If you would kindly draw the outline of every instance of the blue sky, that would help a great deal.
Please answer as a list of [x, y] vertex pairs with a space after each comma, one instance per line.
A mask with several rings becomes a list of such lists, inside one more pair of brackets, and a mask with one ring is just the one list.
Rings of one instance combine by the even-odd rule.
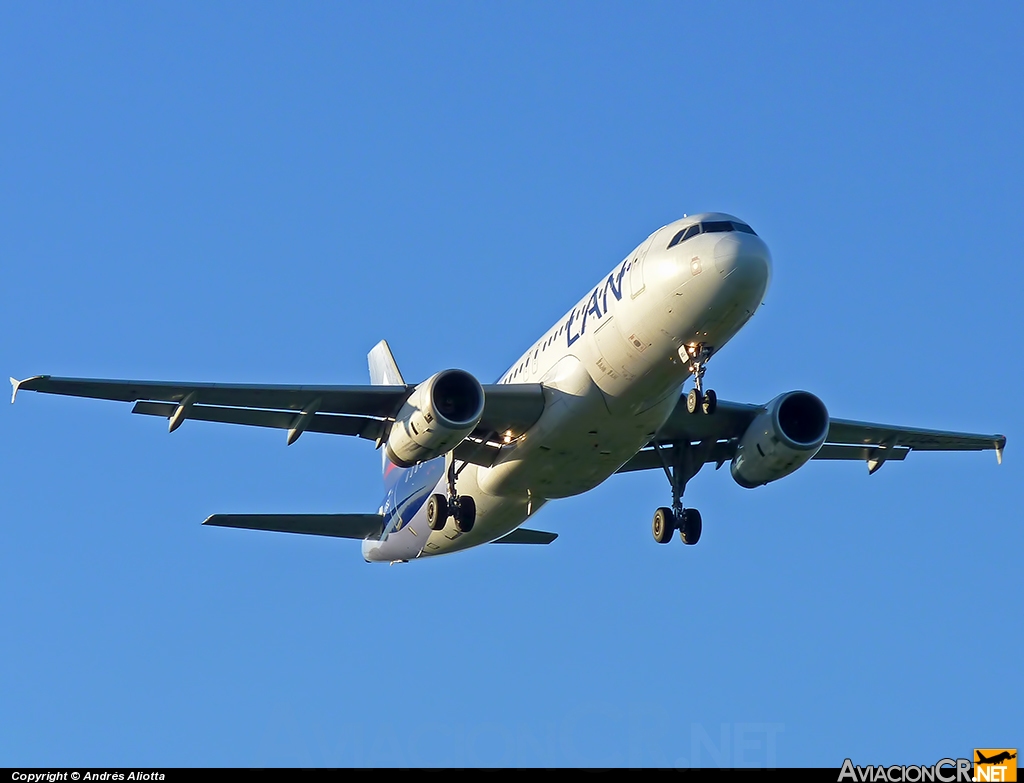
[[1008, 435], [1004, 465], [988, 454], [916, 454], [869, 477], [863, 464], [811, 464], [783, 481], [749, 492], [707, 467], [686, 493], [705, 517], [700, 546], [656, 546], [649, 518], [670, 496], [661, 474], [617, 476], [586, 496], [548, 504], [533, 524], [561, 535], [550, 548], [494, 547], [396, 568], [363, 564], [356, 542], [201, 528], [210, 512], [375, 511], [380, 499], [379, 455], [366, 442], [312, 434], [286, 449], [282, 433], [193, 422], [169, 437], [162, 422], [129, 415], [129, 405], [26, 394], [0, 414], [0, 628], [0, 765], [814, 765], [918, 763], [1021, 743], [1021, 502], [1022, 290], [1024, 12], [1018, 4], [853, 3], [19, 4], [0, 9], [0, 314], [0, 358], [7, 373], [265, 383], [364, 383], [368, 348], [385, 337], [410, 381], [456, 366], [490, 381], [651, 231], [685, 213], [720, 209], [743, 217], [767, 240], [776, 264], [765, 308], [709, 367], [708, 379], [722, 398], [761, 403], [790, 388], [813, 390], [837, 417]]

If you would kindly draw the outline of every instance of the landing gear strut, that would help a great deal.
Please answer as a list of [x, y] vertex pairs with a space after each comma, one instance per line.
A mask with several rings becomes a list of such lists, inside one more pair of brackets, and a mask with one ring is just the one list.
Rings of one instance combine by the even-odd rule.
[[701, 469], [715, 441], [701, 441], [695, 446], [688, 441], [682, 441], [671, 444], [665, 448], [655, 440], [652, 444], [661, 460], [672, 489], [672, 508], [660, 507], [655, 513], [651, 530], [656, 541], [663, 544], [670, 541], [675, 530], [679, 531], [681, 540], [688, 545], [696, 544], [700, 538], [702, 530], [702, 519], [698, 510], [683, 508], [682, 499], [687, 482]]
[[679, 353], [686, 356], [689, 360], [688, 371], [694, 375], [694, 388], [687, 394], [687, 411], [692, 414], [699, 410], [708, 415], [713, 414], [717, 406], [717, 394], [712, 390], [703, 391], [703, 379], [706, 372], [706, 364], [713, 354], [714, 349], [702, 343], [693, 343], [682, 346]]
[[443, 530], [449, 517], [453, 517], [455, 521], [455, 528], [462, 533], [467, 533], [472, 530], [475, 522], [476, 511], [475, 502], [472, 497], [458, 495], [456, 489], [456, 480], [460, 472], [468, 463], [463, 462], [461, 467], [456, 470], [454, 457], [450, 453], [446, 458], [448, 462], [447, 471], [447, 496], [440, 494], [433, 494], [427, 501], [427, 519], [430, 530]]

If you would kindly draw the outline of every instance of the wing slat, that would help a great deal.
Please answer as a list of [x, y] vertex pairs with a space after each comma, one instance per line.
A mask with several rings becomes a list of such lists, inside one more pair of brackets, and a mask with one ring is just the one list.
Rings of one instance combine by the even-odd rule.
[[884, 457], [885, 461], [903, 461], [912, 449], [906, 448], [880, 448], [876, 446], [865, 446], [826, 444], [816, 453], [813, 459], [818, 460], [852, 460], [869, 461]]

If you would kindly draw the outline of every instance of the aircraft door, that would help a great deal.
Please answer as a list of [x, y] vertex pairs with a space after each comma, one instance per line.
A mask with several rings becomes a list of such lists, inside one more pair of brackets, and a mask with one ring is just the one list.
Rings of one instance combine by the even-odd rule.
[[607, 317], [595, 334], [595, 343], [599, 354], [598, 361], [598, 366], [601, 371], [612, 380], [623, 378], [628, 381], [634, 379], [635, 375], [629, 370], [633, 353], [618, 328], [614, 317]]
[[644, 271], [644, 261], [655, 236], [651, 235], [638, 251], [635, 258], [630, 263], [629, 280], [630, 286], [631, 298], [635, 299], [645, 290]]

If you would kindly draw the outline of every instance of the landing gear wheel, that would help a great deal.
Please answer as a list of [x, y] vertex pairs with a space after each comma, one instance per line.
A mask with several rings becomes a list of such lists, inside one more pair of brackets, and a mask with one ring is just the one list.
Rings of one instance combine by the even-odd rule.
[[709, 389], [704, 393], [701, 406], [702, 412], [706, 415], [710, 415], [714, 413], [717, 407], [717, 396], [714, 390]]
[[441, 530], [445, 527], [449, 514], [449, 505], [447, 500], [444, 495], [438, 494], [432, 494], [428, 500], [427, 505], [427, 520], [429, 528], [435, 531]]
[[696, 388], [692, 388], [687, 395], [687, 410], [689, 414], [695, 414], [702, 404], [702, 398], [700, 393]]
[[475, 502], [471, 496], [459, 496], [456, 502], [453, 512], [456, 527], [459, 532], [468, 533], [472, 530], [475, 522], [476, 511]]
[[675, 528], [674, 516], [672, 510], [668, 508], [662, 507], [655, 512], [652, 526], [652, 530], [654, 538], [658, 543], [663, 544], [670, 542]]
[[684, 544], [689, 545], [695, 545], [700, 540], [702, 529], [702, 519], [698, 509], [684, 509], [682, 517], [681, 524], [679, 525], [680, 537]]

